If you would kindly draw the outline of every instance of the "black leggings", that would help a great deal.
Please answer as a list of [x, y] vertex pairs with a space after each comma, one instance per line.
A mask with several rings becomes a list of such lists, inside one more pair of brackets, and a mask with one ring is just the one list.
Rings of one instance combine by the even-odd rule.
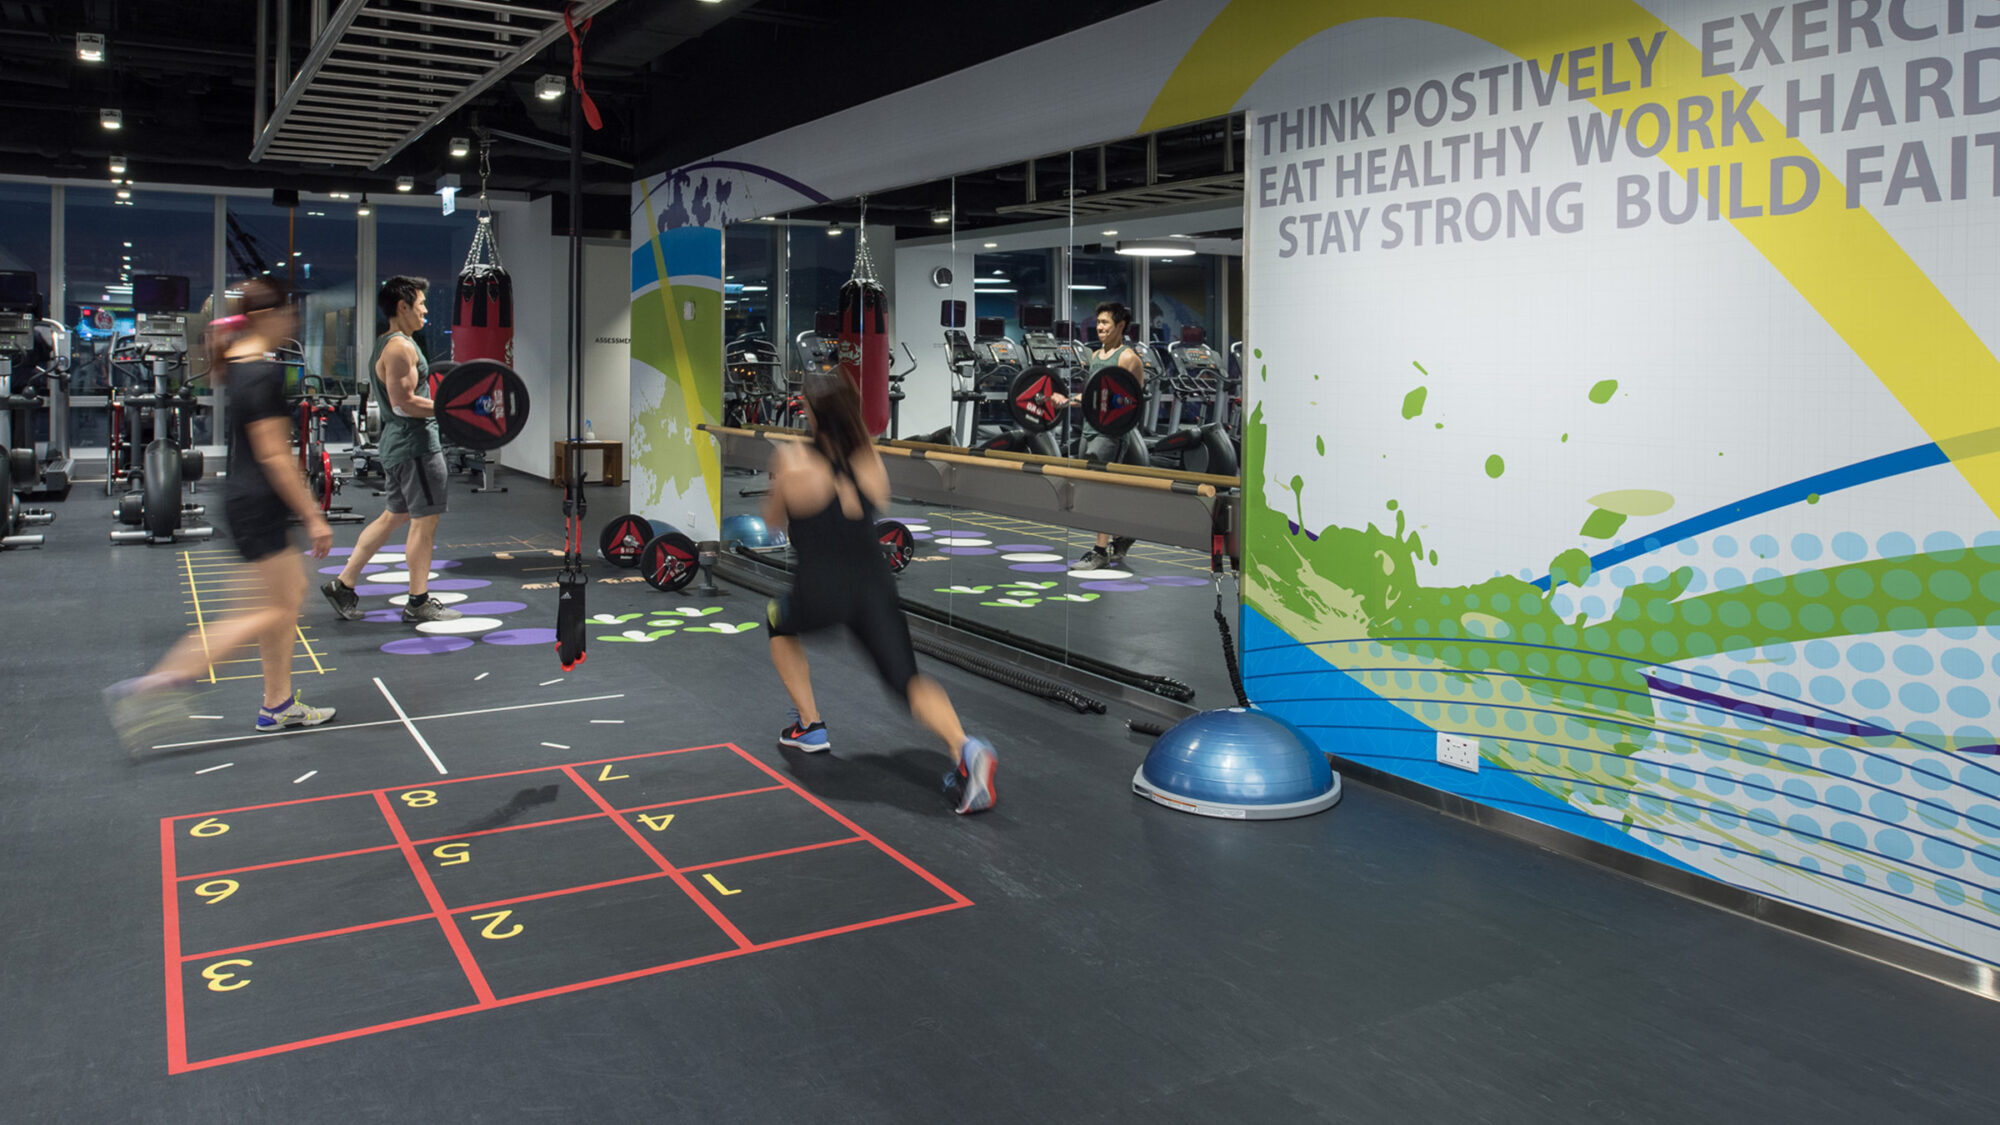
[[861, 588], [835, 590], [816, 584], [801, 583], [790, 593], [768, 602], [767, 619], [773, 637], [808, 634], [844, 624], [868, 653], [885, 685], [907, 698], [910, 682], [918, 674], [907, 624], [885, 568], [882, 583], [865, 583]]

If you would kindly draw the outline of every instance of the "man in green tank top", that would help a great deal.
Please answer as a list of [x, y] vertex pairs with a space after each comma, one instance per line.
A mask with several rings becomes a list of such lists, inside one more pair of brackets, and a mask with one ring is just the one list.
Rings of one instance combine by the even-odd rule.
[[[1085, 377], [1112, 366], [1122, 367], [1144, 384], [1143, 362], [1138, 352], [1125, 343], [1125, 334], [1132, 315], [1122, 303], [1105, 301], [1096, 307], [1096, 328], [1100, 347], [1089, 357]], [[1123, 567], [1127, 550], [1136, 542], [1127, 536], [1114, 538], [1107, 532], [1098, 532], [1094, 546], [1072, 565], [1072, 569], [1084, 571]], [[1116, 459], [1107, 455], [1106, 460]]]
[[411, 588], [401, 615], [403, 622], [416, 624], [454, 619], [461, 615], [428, 595], [427, 585], [438, 518], [446, 509], [447, 475], [428, 382], [429, 363], [411, 337], [427, 323], [426, 280], [398, 275], [384, 282], [378, 294], [378, 307], [389, 323], [389, 331], [378, 340], [371, 365], [373, 396], [384, 409], [378, 456], [388, 480], [385, 511], [365, 528], [340, 574], [321, 589], [342, 619], [355, 620], [364, 614], [354, 587], [368, 562], [396, 531], [408, 525], [406, 556]]

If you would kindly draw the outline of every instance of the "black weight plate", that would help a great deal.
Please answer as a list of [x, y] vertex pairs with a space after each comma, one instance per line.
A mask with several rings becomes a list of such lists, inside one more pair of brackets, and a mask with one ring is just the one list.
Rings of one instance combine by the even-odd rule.
[[163, 440], [155, 440], [145, 448], [143, 490], [144, 503], [143, 522], [150, 535], [156, 540], [171, 538], [181, 523], [181, 453]]
[[900, 521], [889, 519], [877, 521], [876, 529], [881, 547], [892, 572], [899, 573], [908, 567], [914, 553], [915, 538], [907, 526]]
[[664, 527], [656, 527], [654, 522], [640, 515], [628, 513], [617, 517], [607, 523], [601, 532], [599, 543], [601, 556], [616, 567], [631, 568], [639, 565], [641, 553], [646, 545]]
[[1008, 409], [1014, 420], [1031, 432], [1044, 432], [1054, 428], [1063, 412], [1051, 400], [1052, 395], [1066, 392], [1066, 386], [1060, 376], [1050, 368], [1035, 365], [1022, 371], [1011, 380], [1008, 391]]
[[132, 490], [121, 495], [117, 508], [117, 518], [122, 525], [137, 527], [143, 520], [143, 493]]
[[1091, 376], [1086, 385], [1083, 397], [1083, 409], [1086, 422], [1098, 432], [1115, 437], [1131, 431], [1139, 423], [1143, 398], [1143, 393], [1139, 378], [1121, 367], [1109, 367], [1100, 370]]
[[698, 552], [694, 541], [678, 531], [669, 531], [650, 539], [640, 553], [639, 566], [646, 581], [656, 589], [669, 592], [678, 591], [689, 583], [698, 568]]
[[205, 463], [204, 454], [199, 449], [189, 449], [182, 452], [182, 471], [184, 481], [193, 482], [201, 479], [205, 469]]
[[25, 487], [37, 481], [41, 475], [33, 447], [23, 447], [6, 452], [10, 467], [12, 483], [16, 487]]
[[529, 397], [524, 383], [510, 367], [492, 360], [474, 360], [456, 365], [444, 379], [434, 400], [440, 431], [444, 441], [470, 449], [491, 450], [505, 446], [521, 433], [529, 413]]

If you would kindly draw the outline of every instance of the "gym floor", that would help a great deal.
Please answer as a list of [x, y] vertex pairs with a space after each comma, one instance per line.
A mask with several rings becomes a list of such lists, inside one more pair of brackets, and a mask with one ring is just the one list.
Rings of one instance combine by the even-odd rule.
[[[1748, 1120], [1983, 1122], [2000, 1119], [1994, 1004], [1351, 784], [1334, 810], [1294, 821], [1235, 823], [1188, 817], [1134, 797], [1129, 780], [1146, 747], [1112, 714], [1084, 716], [920, 657], [1002, 758], [995, 811], [960, 819], [936, 790], [947, 757], [887, 699], [844, 641], [810, 647], [833, 751], [808, 757], [775, 746], [786, 703], [766, 657], [760, 596], [668, 596], [595, 565], [589, 661], [565, 674], [540, 633], [553, 624], [557, 499], [547, 484], [514, 475], [508, 494], [453, 494], [434, 589], [464, 596], [465, 632], [425, 637], [394, 621], [339, 622], [315, 593], [300, 624], [298, 687], [340, 718], [316, 732], [251, 736], [256, 664], [218, 664], [179, 731], [136, 757], [116, 747], [97, 699], [102, 685], [143, 670], [186, 628], [226, 610], [235, 580], [228, 543], [110, 547], [108, 500], [81, 484], [39, 548], [2, 553], [6, 786], [0, 797], [5, 1118], [24, 1121], [681, 1120], [1023, 1121]], [[1217, 663], [1208, 590], [1194, 591], [1188, 648]], [[397, 569], [387, 561], [364, 601], [387, 611]], [[617, 490], [593, 490], [592, 523], [624, 510]]]

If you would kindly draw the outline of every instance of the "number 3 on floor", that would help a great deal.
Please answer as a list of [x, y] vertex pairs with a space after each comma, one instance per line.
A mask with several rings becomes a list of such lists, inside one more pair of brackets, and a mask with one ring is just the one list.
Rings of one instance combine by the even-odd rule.
[[[238, 978], [236, 973], [225, 971], [225, 967], [232, 966], [248, 968], [254, 963], [247, 959], [228, 959], [213, 963], [202, 971], [202, 977], [209, 982], [207, 986], [210, 990], [221, 992], [232, 991], [246, 986], [251, 982], [249, 978]], [[224, 983], [233, 980], [235, 983]]]

